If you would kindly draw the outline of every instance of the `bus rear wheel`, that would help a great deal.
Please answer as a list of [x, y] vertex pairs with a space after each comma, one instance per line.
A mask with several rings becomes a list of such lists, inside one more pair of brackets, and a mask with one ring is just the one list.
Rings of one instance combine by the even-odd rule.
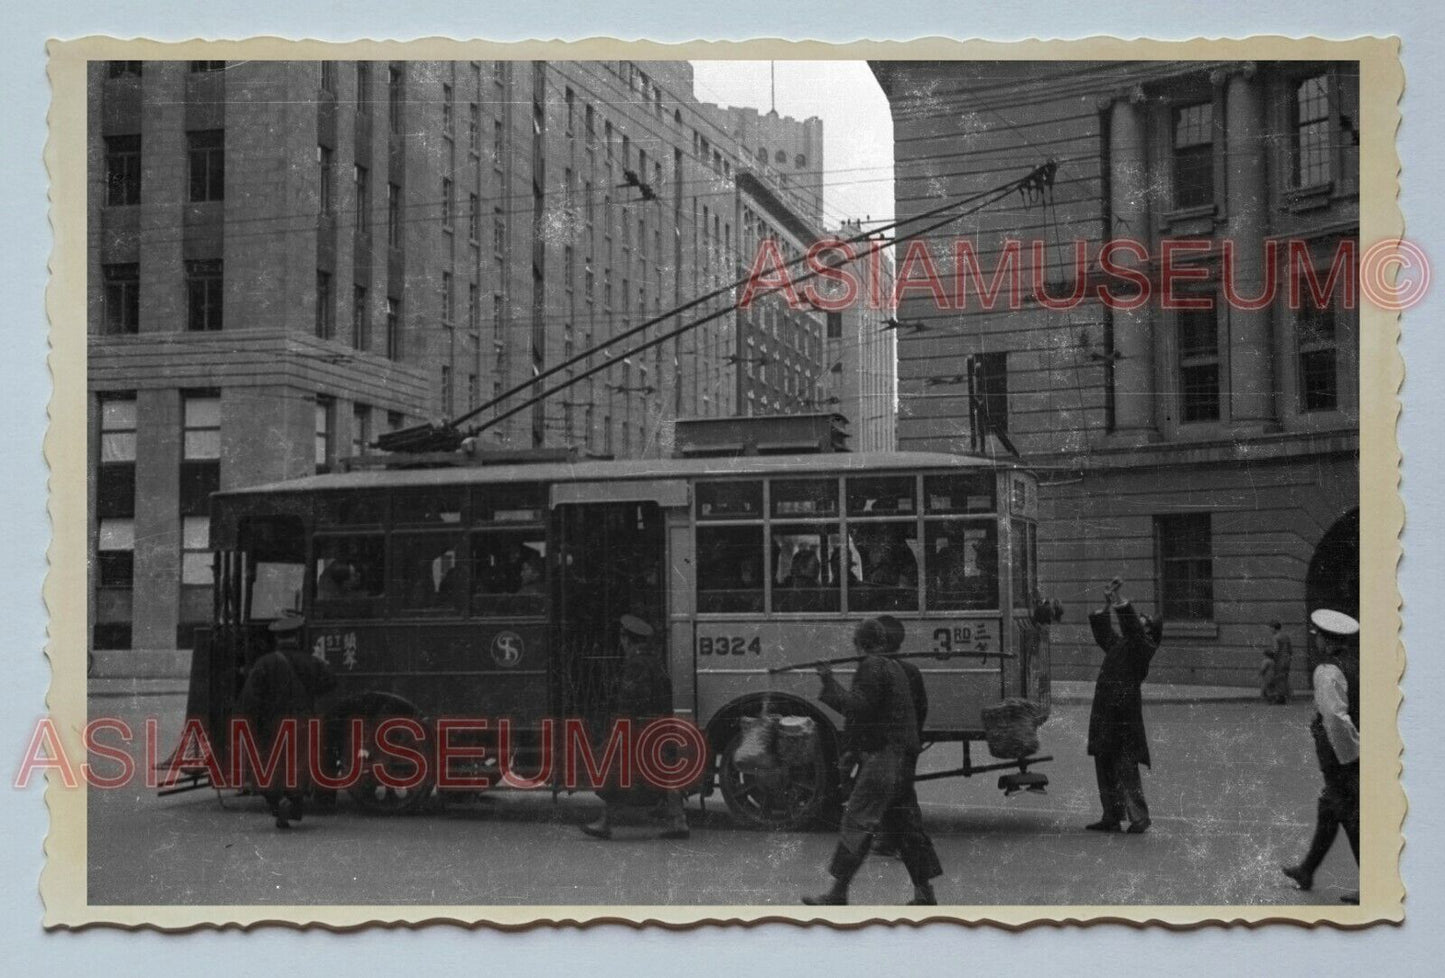
[[777, 763], [758, 770], [740, 770], [734, 762], [735, 755], [742, 743], [743, 735], [739, 729], [721, 753], [719, 768], [719, 786], [726, 804], [733, 817], [748, 827], [773, 830], [789, 830], [805, 828], [822, 819], [832, 810], [838, 787], [832, 752], [824, 737], [817, 737], [811, 754], [795, 763]]
[[358, 807], [367, 812], [380, 815], [397, 815], [417, 811], [433, 793], [429, 772], [417, 770], [411, 763], [382, 748], [377, 741], [377, 728], [388, 717], [368, 717], [365, 722], [361, 741], [350, 746], [358, 767], [356, 780], [349, 790]]

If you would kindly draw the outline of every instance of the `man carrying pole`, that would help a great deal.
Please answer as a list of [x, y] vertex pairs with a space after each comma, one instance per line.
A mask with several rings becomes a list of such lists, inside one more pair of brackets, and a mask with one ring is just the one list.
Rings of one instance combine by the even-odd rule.
[[[862, 655], [850, 689], [844, 690], [825, 663], [817, 667], [823, 686], [819, 699], [845, 717], [844, 740], [847, 750], [858, 758], [858, 773], [844, 811], [839, 840], [828, 869], [834, 883], [826, 893], [802, 898], [808, 905], [846, 905], [850, 882], [866, 858], [874, 838], [910, 780], [920, 746], [916, 716], [907, 677], [899, 663], [885, 656], [889, 644], [883, 626], [875, 619], [859, 622], [852, 637], [856, 649]], [[920, 821], [910, 826], [899, 846], [915, 889], [910, 905], [932, 905], [937, 902], [929, 880], [942, 873]]]

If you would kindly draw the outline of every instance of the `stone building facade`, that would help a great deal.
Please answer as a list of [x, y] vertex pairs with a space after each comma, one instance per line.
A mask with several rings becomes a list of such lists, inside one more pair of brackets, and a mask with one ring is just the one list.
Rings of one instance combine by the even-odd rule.
[[[891, 103], [895, 129], [899, 219], [1001, 185], [1051, 161], [1057, 168], [1045, 179], [937, 232], [929, 241], [932, 276], [924, 258], [900, 256], [901, 321], [918, 324], [900, 335], [900, 448], [965, 448], [971, 428], [964, 367], [977, 367], [974, 401], [1028, 462], [1044, 469], [1039, 571], [1046, 593], [1063, 601], [1067, 617], [1053, 632], [1059, 676], [1090, 677], [1098, 661], [1083, 619], [1113, 574], [1125, 577], [1131, 595], [1166, 619], [1166, 646], [1152, 670], [1155, 680], [1251, 685], [1273, 620], [1304, 650], [1308, 610], [1324, 605], [1358, 610], [1358, 296], [1353, 288], [1359, 229], [1358, 78], [1354, 63], [1068, 62], [885, 62], [872, 67]], [[1010, 260], [1021, 283], [1019, 302], [1008, 300]], [[1291, 301], [1289, 282], [1302, 283], [1304, 302]], [[1097, 260], [1109, 240], [1113, 244], [1109, 269]], [[1002, 283], [991, 309], [981, 293]], [[1180, 303], [1162, 303], [1165, 279]]]

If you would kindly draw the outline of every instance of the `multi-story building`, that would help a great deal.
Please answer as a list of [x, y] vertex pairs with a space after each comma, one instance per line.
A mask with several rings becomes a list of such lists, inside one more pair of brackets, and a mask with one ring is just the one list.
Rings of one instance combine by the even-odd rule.
[[[870, 276], [864, 268], [855, 273], [861, 287], [857, 300], [841, 311], [827, 313], [824, 400], [829, 407], [849, 419], [850, 447], [857, 451], [893, 451], [897, 448], [896, 425], [898, 408], [896, 363], [897, 337], [892, 300], [893, 281], [891, 252], [884, 250], [879, 253], [877, 276]], [[862, 235], [862, 223], [855, 221], [842, 222], [834, 236], [849, 241]], [[854, 250], [861, 252], [875, 245], [861, 243]]]
[[[365, 451], [378, 434], [425, 420], [456, 417], [644, 321], [736, 280], [741, 273], [744, 200], [786, 194], [776, 174], [758, 174], [754, 158], [693, 98], [691, 68], [686, 62], [94, 62], [89, 76], [89, 367], [92, 421], [92, 635], [102, 673], [174, 673], [211, 608], [206, 499], [211, 491], [308, 474]], [[584, 363], [552, 379], [576, 384], [482, 433], [485, 446], [519, 448], [560, 445], [620, 457], [667, 451], [672, 417], [734, 414], [743, 402], [744, 344], [730, 291], [689, 314], [724, 313], [712, 322], [643, 352], [619, 342], [608, 370], [580, 380]], [[784, 126], [769, 137], [796, 156], [821, 143], [820, 132], [784, 139]], [[780, 409], [801, 408], [800, 394], [776, 401]]]
[[[1161, 681], [1253, 683], [1270, 621], [1280, 620], [1298, 648], [1306, 647], [1306, 611], [1327, 604], [1354, 613], [1358, 605], [1358, 316], [1347, 287], [1358, 230], [1358, 80], [1351, 63], [1119, 62], [1115, 63], [879, 62], [872, 67], [890, 101], [895, 127], [898, 218], [997, 187], [1053, 159], [1057, 172], [931, 237], [937, 290], [924, 264], [901, 255], [897, 273], [906, 290], [897, 316], [910, 327], [900, 336], [901, 448], [966, 448], [971, 418], [981, 415], [1029, 462], [1049, 466], [1041, 494], [1040, 573], [1045, 592], [1064, 601], [1067, 618], [1054, 631], [1061, 675], [1089, 676], [1097, 660], [1083, 617], [1101, 595], [1095, 586], [1120, 573], [1133, 596], [1166, 619], [1165, 645], [1151, 674]], [[1173, 255], [1173, 290], [1187, 309], [1160, 302], [1163, 243], [1185, 238], [1197, 243]], [[1112, 254], [1116, 265], [1136, 267], [1137, 279], [1101, 274], [1100, 245], [1115, 239], [1133, 241]], [[1307, 282], [1312, 271], [1324, 301], [1290, 302], [1289, 280]], [[1004, 292], [991, 309], [982, 296], [998, 267]], [[1009, 261], [1022, 278], [1022, 302], [1008, 300]], [[1111, 283], [1112, 302], [1099, 301], [1100, 281]], [[964, 384], [966, 365], [976, 378], [971, 399]], [[1076, 242], [1087, 257], [1082, 275], [1075, 263]], [[1279, 287], [1272, 300], [1265, 292], [1272, 273]], [[1051, 298], [1040, 299], [1031, 270]], [[1345, 259], [1329, 287], [1336, 257]]]

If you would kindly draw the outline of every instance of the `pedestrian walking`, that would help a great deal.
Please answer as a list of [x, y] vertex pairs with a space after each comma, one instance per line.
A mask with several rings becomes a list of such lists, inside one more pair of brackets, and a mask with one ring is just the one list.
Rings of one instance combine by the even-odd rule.
[[1292, 645], [1288, 636], [1283, 632], [1281, 623], [1276, 620], [1269, 623], [1271, 634], [1269, 644], [1266, 648], [1264, 661], [1261, 670], [1262, 681], [1261, 697], [1266, 702], [1279, 705], [1287, 705], [1290, 700], [1289, 678], [1292, 653]]
[[247, 674], [240, 696], [238, 714], [247, 720], [263, 757], [270, 757], [277, 740], [289, 727], [297, 745], [295, 769], [289, 771], [284, 764], [259, 786], [278, 829], [288, 829], [292, 821], [302, 821], [304, 797], [310, 786], [309, 770], [310, 756], [309, 721], [316, 716], [316, 698], [335, 687], [335, 678], [325, 663], [301, 650], [300, 641], [305, 622], [299, 615], [283, 615], [268, 628], [275, 642], [274, 650], [258, 658]]
[[[652, 649], [653, 628], [641, 618], [628, 614], [619, 620], [619, 640], [623, 661], [614, 708], [614, 721], [626, 720], [631, 722], [634, 741], [648, 722], [672, 714], [671, 683], [662, 660]], [[595, 838], [611, 840], [619, 809], [642, 807], [660, 810], [665, 827], [659, 836], [664, 839], [685, 840], [690, 836], [681, 790], [659, 789], [641, 782], [626, 786], [620, 785], [615, 767], [605, 786], [597, 792], [604, 802], [604, 810], [599, 820], [580, 826], [584, 833]]]
[[[1359, 859], [1359, 671], [1357, 637], [1360, 629], [1358, 621], [1342, 612], [1321, 608], [1310, 615], [1312, 630], [1325, 646], [1323, 660], [1315, 667], [1312, 677], [1316, 711], [1310, 727], [1324, 784], [1317, 802], [1316, 823], [1308, 852], [1299, 864], [1280, 868], [1302, 891], [1312, 890], [1315, 874], [1342, 827], [1358, 867]], [[1358, 902], [1358, 892], [1341, 897], [1346, 902]]]
[[[1121, 593], [1122, 581], [1117, 576], [1105, 588], [1105, 608], [1090, 614], [1089, 621], [1096, 642], [1105, 653], [1096, 682], [1089, 723], [1087, 751], [1094, 759], [1103, 816], [1085, 827], [1093, 831], [1118, 832], [1127, 816], [1129, 833], [1142, 834], [1152, 825], [1143, 791], [1139, 765], [1151, 766], [1142, 708], [1142, 686], [1162, 636], [1162, 623], [1138, 613]], [[1114, 631], [1110, 612], [1118, 619], [1119, 631]]]
[[[922, 814], [916, 792], [915, 780], [918, 755], [914, 754], [905, 758], [906, 767], [896, 799], [885, 814], [873, 850], [877, 855], [902, 858], [912, 879], [930, 881], [942, 874], [942, 868], [931, 840], [923, 826]], [[896, 662], [904, 672], [913, 704], [920, 745], [929, 707], [926, 688], [920, 669], [909, 660], [896, 657]], [[881, 615], [876, 619], [883, 628], [887, 645], [886, 654], [897, 657], [907, 634], [903, 624], [891, 615]]]
[[[907, 676], [897, 660], [885, 656], [888, 646], [885, 630], [876, 619], [867, 619], [856, 626], [853, 637], [854, 647], [862, 656], [849, 690], [841, 687], [826, 664], [817, 669], [823, 685], [820, 700], [846, 718], [843, 735], [846, 749], [857, 757], [858, 773], [844, 810], [839, 839], [828, 870], [833, 879], [831, 889], [820, 895], [802, 898], [809, 905], [846, 905], [849, 885], [866, 858], [874, 838], [898, 802], [905, 780], [910, 780], [920, 745], [916, 715]], [[934, 854], [930, 865], [926, 857], [933, 851], [923, 832], [920, 818], [899, 844], [915, 890], [910, 905], [932, 905], [937, 903], [930, 880], [941, 872]]]

